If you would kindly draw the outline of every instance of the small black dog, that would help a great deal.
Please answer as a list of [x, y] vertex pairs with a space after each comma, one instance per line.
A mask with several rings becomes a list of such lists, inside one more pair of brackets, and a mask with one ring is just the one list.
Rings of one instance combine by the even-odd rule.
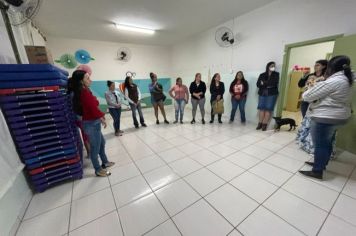
[[293, 127], [293, 129], [294, 131], [297, 126], [295, 120], [290, 118], [273, 117], [273, 120], [274, 118], [276, 122], [276, 126], [275, 131], [279, 131], [281, 126], [289, 124], [290, 125], [290, 129], [287, 131], [291, 131]]

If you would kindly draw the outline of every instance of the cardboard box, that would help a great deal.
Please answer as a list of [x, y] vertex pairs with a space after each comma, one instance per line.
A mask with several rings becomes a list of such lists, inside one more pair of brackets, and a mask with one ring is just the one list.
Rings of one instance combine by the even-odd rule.
[[43, 46], [25, 46], [25, 48], [27, 55], [29, 63], [30, 64], [54, 64], [53, 59], [49, 51]]

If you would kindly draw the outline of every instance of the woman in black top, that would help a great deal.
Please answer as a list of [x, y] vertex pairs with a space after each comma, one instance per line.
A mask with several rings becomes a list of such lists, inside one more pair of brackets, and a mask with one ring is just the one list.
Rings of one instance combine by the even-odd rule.
[[[224, 83], [220, 81], [221, 79], [220, 75], [219, 73], [215, 73], [212, 79], [210, 87], [211, 98], [210, 101], [212, 107], [211, 112], [211, 118], [210, 123], [213, 123], [214, 121], [214, 117], [215, 115], [213, 109], [213, 103], [216, 102], [217, 102], [224, 98], [223, 97], [224, 91], [225, 93]], [[221, 123], [222, 123], [221, 119], [222, 115], [223, 114], [218, 114], [218, 122]]]
[[274, 110], [275, 104], [279, 93], [278, 91], [279, 77], [279, 73], [275, 71], [275, 62], [269, 62], [266, 66], [266, 71], [260, 75], [256, 84], [258, 88], [259, 99], [258, 103], [259, 117], [259, 122], [256, 130], [262, 129], [262, 131], [266, 131], [269, 120], [270, 122], [271, 115]]
[[205, 100], [206, 84], [202, 81], [201, 80], [201, 75], [202, 74], [198, 73], [195, 75], [195, 79], [190, 85], [189, 89], [191, 96], [192, 110], [192, 114], [193, 120], [192, 118], [191, 124], [195, 124], [195, 118], [198, 104], [201, 114], [202, 120], [202, 124], [205, 124], [204, 115], [205, 117], [205, 110], [204, 108], [205, 104]]
[[232, 82], [229, 89], [231, 96], [232, 109], [230, 117], [230, 122], [231, 124], [234, 120], [234, 119], [236, 112], [238, 106], [240, 111], [241, 123], [245, 124], [246, 120], [245, 113], [245, 106], [247, 97], [248, 89], [248, 83], [245, 79], [242, 71], [238, 71], [236, 74], [235, 78]]
[[[319, 60], [315, 62], [314, 69], [314, 73], [309, 74], [300, 79], [299, 83], [298, 81], [298, 86], [301, 88], [305, 88], [308, 84], [310, 82], [317, 82], [321, 80], [324, 80], [324, 77], [323, 77], [326, 71], [328, 61], [326, 60]], [[303, 118], [305, 117], [307, 110], [309, 106], [309, 103], [305, 101], [302, 101], [301, 106], [301, 111]]]

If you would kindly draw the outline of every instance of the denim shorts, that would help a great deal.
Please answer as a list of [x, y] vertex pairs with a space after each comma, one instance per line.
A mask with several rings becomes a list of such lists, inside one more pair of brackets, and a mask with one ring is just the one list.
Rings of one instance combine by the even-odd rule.
[[275, 104], [277, 100], [278, 95], [272, 95], [268, 96], [259, 96], [258, 105], [257, 109], [259, 110], [272, 111], [274, 110]]

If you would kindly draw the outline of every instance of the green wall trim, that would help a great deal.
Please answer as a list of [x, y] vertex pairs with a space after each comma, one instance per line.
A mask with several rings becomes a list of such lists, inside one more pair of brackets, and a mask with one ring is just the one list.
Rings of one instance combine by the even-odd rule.
[[285, 98], [286, 94], [286, 87], [288, 76], [288, 68], [290, 56], [290, 52], [292, 48], [301, 47], [314, 44], [328, 42], [333, 41], [344, 36], [344, 34], [336, 34], [338, 35], [334, 35], [326, 37], [299, 42], [290, 44], [286, 44], [284, 50], [283, 61], [281, 74], [279, 86], [279, 92], [280, 90], [279, 98], [277, 104], [276, 116], [280, 116], [282, 115], [283, 107], [283, 102]]

